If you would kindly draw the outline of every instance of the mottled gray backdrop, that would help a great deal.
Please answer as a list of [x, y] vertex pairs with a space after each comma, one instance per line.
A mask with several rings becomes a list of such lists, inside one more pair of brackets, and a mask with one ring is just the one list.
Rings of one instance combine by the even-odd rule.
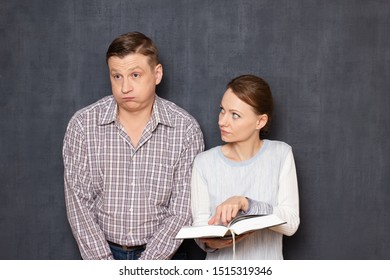
[[159, 48], [164, 69], [163, 83], [158, 87], [158, 95], [175, 102], [196, 117], [203, 130], [207, 148], [220, 144], [217, 122], [219, 103], [227, 82], [235, 76], [246, 73], [260, 75], [270, 83], [276, 104], [276, 110], [270, 138], [284, 141], [292, 145], [297, 167], [300, 191], [301, 225], [295, 236], [284, 238], [285, 259], [390, 259], [390, 77], [390, 1], [343, 0], [338, 1], [210, 0], [163, 1], [157, 0], [118, 1], [0, 0], [0, 259], [79, 259], [80, 255], [66, 219], [63, 189], [62, 141], [67, 123], [75, 111], [111, 93], [105, 61], [105, 51], [114, 37], [129, 31], [140, 31], [151, 37]]

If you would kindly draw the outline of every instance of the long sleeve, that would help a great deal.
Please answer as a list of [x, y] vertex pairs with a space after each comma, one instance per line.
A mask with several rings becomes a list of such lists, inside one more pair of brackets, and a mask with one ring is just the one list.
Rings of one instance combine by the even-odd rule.
[[204, 145], [202, 132], [200, 130], [197, 126], [190, 126], [187, 135], [185, 148], [175, 166], [171, 198], [169, 204], [169, 216], [163, 223], [150, 239], [144, 252], [139, 259], [170, 259], [182, 242], [179, 240], [175, 240], [174, 238], [181, 227], [191, 224], [190, 195], [190, 186], [192, 166], [195, 156], [204, 150]]
[[244, 212], [245, 211], [241, 211], [242, 214], [249, 215], [267, 215], [272, 213], [273, 211], [273, 206], [270, 204], [265, 202], [259, 201], [249, 198], [247, 198], [249, 204], [248, 211]]
[[288, 153], [280, 173], [279, 182], [279, 187], [278, 204], [273, 209], [273, 213], [288, 223], [275, 227], [271, 229], [285, 235], [290, 236], [294, 234], [298, 228], [300, 223], [299, 212], [299, 199], [297, 178], [295, 164], [292, 151], [290, 150]]
[[[223, 155], [220, 145], [198, 155], [195, 160], [192, 175], [191, 198], [191, 206], [193, 218], [193, 226], [207, 225], [217, 206], [230, 197], [240, 195], [250, 199], [250, 213], [263, 214], [273, 213], [288, 223], [268, 229], [258, 230], [237, 244], [235, 248], [235, 258], [240, 259], [283, 259], [282, 241], [284, 235], [292, 235], [297, 229], [299, 225], [299, 210], [298, 189], [295, 166], [290, 146], [283, 142], [278, 141], [264, 140], [264, 144], [257, 154], [249, 160], [241, 162], [231, 161]], [[207, 252], [207, 259], [214, 260], [227, 260], [232, 258], [232, 248], [225, 248], [212, 251], [197, 239], [198, 246]]]
[[65, 198], [68, 219], [73, 233], [79, 247], [83, 259], [113, 259], [112, 254], [102, 232], [97, 223], [95, 215], [93, 211], [95, 200], [95, 195], [94, 193], [89, 170], [89, 164], [82, 129], [74, 118], [73, 121], [69, 124], [68, 129], [65, 135], [63, 148], [64, 170], [64, 176]]
[[192, 173], [191, 186], [191, 208], [193, 220], [193, 226], [207, 225], [210, 218], [211, 217], [210, 202], [208, 190], [208, 187], [204, 181], [195, 165], [194, 165]]
[[[198, 226], [207, 225], [209, 220], [211, 216], [210, 204], [210, 200], [207, 185], [195, 165], [194, 165], [192, 173], [191, 184], [191, 208], [193, 220], [192, 226]], [[206, 248], [205, 244], [199, 241], [199, 239], [195, 239], [195, 241], [201, 249], [207, 252], [212, 252], [216, 250], [214, 249]]]

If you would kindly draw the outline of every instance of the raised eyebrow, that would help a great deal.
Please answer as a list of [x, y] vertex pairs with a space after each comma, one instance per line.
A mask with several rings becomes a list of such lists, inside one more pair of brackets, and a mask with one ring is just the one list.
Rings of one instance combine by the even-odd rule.
[[112, 74], [120, 74], [118, 73], [120, 72], [115, 69], [111, 69], [110, 72]]
[[[132, 72], [133, 71], [139, 69], [143, 71], [142, 67], [138, 66], [134, 66], [136, 67], [129, 68], [128, 71]], [[113, 67], [110, 71], [111, 73], [115, 73], [120, 74], [120, 71], [114, 68]]]
[[[235, 109], [232, 109], [228, 110], [229, 113], [236, 114], [241, 116], [243, 114], [241, 112]], [[225, 110], [223, 106], [222, 105], [221, 103], [220, 105], [220, 109], [221, 109]]]
[[243, 114], [238, 110], [234, 109], [230, 109], [229, 112], [234, 114], [241, 115]]
[[128, 69], [129, 71], [133, 71], [139, 69], [143, 71], [143, 67], [142, 69], [140, 66], [136, 66]]

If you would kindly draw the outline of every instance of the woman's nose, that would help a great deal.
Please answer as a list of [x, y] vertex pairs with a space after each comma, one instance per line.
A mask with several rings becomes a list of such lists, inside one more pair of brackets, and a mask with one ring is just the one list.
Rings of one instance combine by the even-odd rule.
[[227, 124], [227, 120], [225, 115], [221, 114], [220, 113], [218, 124], [220, 126], [226, 126]]

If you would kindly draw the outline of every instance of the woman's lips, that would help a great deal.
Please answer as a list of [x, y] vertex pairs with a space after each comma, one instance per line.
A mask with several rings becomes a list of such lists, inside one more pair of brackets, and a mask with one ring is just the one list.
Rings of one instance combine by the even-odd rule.
[[220, 129], [220, 131], [222, 135], [226, 135], [230, 133], [222, 129]]

